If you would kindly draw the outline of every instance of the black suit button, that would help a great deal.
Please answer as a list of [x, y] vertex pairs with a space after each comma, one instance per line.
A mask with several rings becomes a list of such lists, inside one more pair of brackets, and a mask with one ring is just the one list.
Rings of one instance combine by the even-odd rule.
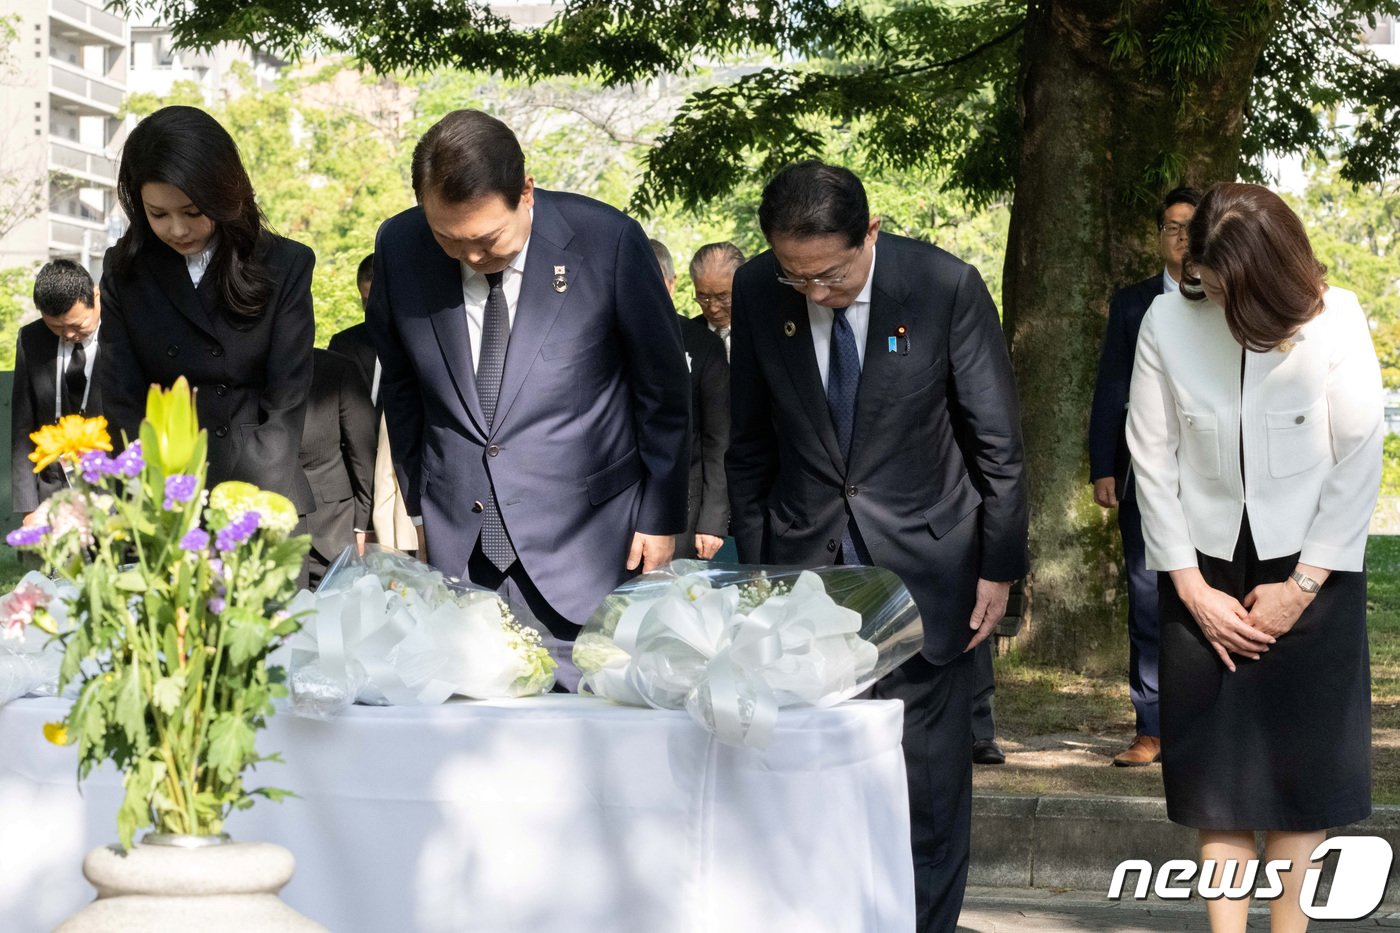
[[210, 354], [215, 357], [220, 357], [223, 355], [224, 351], [221, 346], [215, 345], [208, 350]]
[[475, 500], [472, 505], [472, 511], [475, 513], [482, 513], [485, 507], [483, 502], [479, 500]]
[[837, 548], [837, 543], [833, 538], [827, 542], [827, 548], [828, 552], [834, 553]]
[[845, 492], [848, 497], [855, 497], [858, 493], [858, 489], [855, 485], [847, 486]]
[[179, 351], [179, 346], [172, 344], [167, 347], [167, 355], [172, 358], [178, 355]]
[[491, 457], [495, 457], [499, 454], [500, 450], [499, 446], [495, 445], [492, 445], [487, 448], [487, 454]]
[[228, 391], [228, 385], [221, 384], [216, 387], [216, 393], [219, 397], [223, 397], [227, 395]]
[[214, 433], [216, 437], [220, 438], [224, 438], [228, 433], [228, 427], [225, 425], [217, 428]]

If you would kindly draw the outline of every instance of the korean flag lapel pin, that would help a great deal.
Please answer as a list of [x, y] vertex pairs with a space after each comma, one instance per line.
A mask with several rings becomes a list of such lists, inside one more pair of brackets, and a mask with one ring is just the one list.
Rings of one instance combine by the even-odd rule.
[[558, 293], [563, 293], [567, 291], [568, 287], [568, 282], [566, 277], [567, 271], [566, 266], [562, 265], [555, 265], [552, 283], [554, 290]]

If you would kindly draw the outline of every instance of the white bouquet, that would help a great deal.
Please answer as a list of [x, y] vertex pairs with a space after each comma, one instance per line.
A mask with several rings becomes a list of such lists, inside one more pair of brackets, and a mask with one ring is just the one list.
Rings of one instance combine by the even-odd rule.
[[744, 567], [678, 560], [667, 568], [638, 577], [612, 592], [575, 641], [573, 660], [582, 673], [580, 690], [627, 704], [688, 710], [694, 719], [726, 744], [762, 747], [768, 743], [780, 707], [830, 705], [857, 695], [918, 651], [923, 639], [920, 616], [906, 588], [891, 571], [868, 567], [826, 567], [813, 570]]
[[0, 707], [14, 699], [28, 695], [53, 695], [57, 693], [57, 683], [63, 656], [62, 645], [55, 636], [68, 630], [67, 604], [76, 594], [74, 587], [66, 581], [54, 581], [35, 571], [30, 571], [20, 581], [14, 590], [0, 598]]
[[316, 592], [302, 591], [287, 608], [302, 617], [302, 628], [291, 640], [290, 677], [294, 712], [313, 718], [329, 718], [355, 701], [377, 705], [436, 705], [455, 695], [478, 698], [527, 696], [549, 691], [554, 682], [554, 665], [526, 611], [510, 607], [495, 592], [463, 584], [398, 551], [371, 545], [362, 558], [347, 549], [328, 571]]

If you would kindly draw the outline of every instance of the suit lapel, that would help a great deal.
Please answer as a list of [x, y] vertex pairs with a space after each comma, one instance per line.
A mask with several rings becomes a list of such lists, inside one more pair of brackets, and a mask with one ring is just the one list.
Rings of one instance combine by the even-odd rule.
[[33, 391], [38, 407], [35, 427], [52, 423], [58, 390], [56, 371], [59, 343], [58, 337], [40, 321], [34, 333], [34, 351], [28, 355], [37, 362], [29, 364]]
[[448, 370], [466, 410], [480, 436], [486, 437], [485, 419], [481, 409], [471, 362], [471, 344], [466, 320], [460, 263], [443, 252], [434, 240], [423, 249], [426, 258], [423, 282], [424, 297], [433, 329]]
[[807, 305], [802, 295], [788, 286], [777, 285], [781, 295], [767, 324], [783, 335], [777, 338], [780, 353], [788, 369], [791, 380], [818, 437], [839, 472], [844, 473], [845, 466], [826, 401], [826, 396], [816, 359]]
[[861, 449], [863, 440], [874, 431], [888, 393], [888, 386], [904, 356], [889, 352], [888, 341], [899, 325], [909, 326], [901, 291], [896, 285], [901, 281], [895, 263], [895, 251], [890, 245], [881, 253], [877, 248], [875, 272], [852, 442], [853, 455]]
[[560, 292], [553, 287], [555, 266], [561, 266], [568, 270], [566, 276], [572, 278], [582, 273], [582, 257], [566, 249], [574, 235], [572, 229], [552, 205], [547, 192], [537, 189], [529, 246], [519, 295], [511, 329], [495, 416], [495, 428], [499, 428], [509, 415], [511, 407], [539, 353], [541, 347], [568, 299], [568, 291]]
[[163, 244], [156, 244], [146, 250], [155, 280], [161, 290], [174, 307], [201, 331], [214, 336], [212, 321], [192, 281], [184, 258]]

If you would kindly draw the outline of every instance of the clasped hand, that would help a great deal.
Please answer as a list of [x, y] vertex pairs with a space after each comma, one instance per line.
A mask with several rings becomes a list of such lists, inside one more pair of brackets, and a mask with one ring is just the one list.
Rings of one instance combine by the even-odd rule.
[[1313, 597], [1287, 582], [1258, 585], [1240, 601], [1226, 593], [1202, 583], [1182, 597], [1188, 609], [1224, 665], [1232, 672], [1236, 670], [1231, 653], [1258, 660], [1278, 638], [1289, 632]]

